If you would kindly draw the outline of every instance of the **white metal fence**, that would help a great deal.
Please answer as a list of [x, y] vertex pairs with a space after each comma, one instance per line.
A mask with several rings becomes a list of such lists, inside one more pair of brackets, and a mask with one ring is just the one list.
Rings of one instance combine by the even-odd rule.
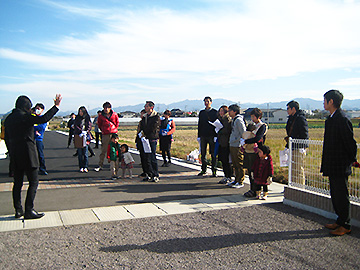
[[[290, 139], [289, 142], [290, 155], [289, 153], [289, 186], [293, 186], [325, 194], [330, 194], [328, 177], [323, 177], [320, 171], [322, 153], [323, 141], [313, 140]], [[350, 200], [357, 202], [360, 202], [360, 168], [352, 168], [352, 173], [349, 177], [349, 183], [348, 187]], [[357, 144], [357, 159], [360, 160], [360, 144]]]

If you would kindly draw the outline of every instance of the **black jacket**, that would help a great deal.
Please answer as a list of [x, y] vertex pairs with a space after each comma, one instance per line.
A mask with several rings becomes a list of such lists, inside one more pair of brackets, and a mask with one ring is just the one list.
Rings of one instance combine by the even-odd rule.
[[153, 111], [150, 115], [146, 114], [145, 114], [140, 122], [140, 130], [144, 132], [145, 137], [150, 140], [155, 140], [159, 138], [160, 124], [160, 118], [159, 114], [155, 111]]
[[232, 120], [228, 113], [227, 113], [222, 117], [219, 116], [219, 119], [223, 126], [223, 128], [219, 130], [218, 135], [217, 133], [219, 145], [222, 147], [229, 147], [229, 142], [230, 134], [232, 129], [231, 122], [232, 124]]
[[[309, 139], [308, 130], [308, 124], [306, 119], [305, 114], [302, 110], [298, 110], [294, 115], [288, 117], [288, 122], [287, 120], [286, 128], [287, 136], [292, 138], [295, 139]], [[307, 147], [306, 145], [299, 145], [295, 148], [300, 148]], [[288, 144], [286, 144], [287, 149], [288, 148]]]
[[77, 115], [74, 121], [74, 133], [75, 135], [79, 135], [83, 132], [81, 131], [85, 131], [89, 134], [91, 130], [92, 125], [91, 120], [89, 115], [86, 115], [84, 118], [79, 115]]
[[10, 146], [9, 152], [11, 160], [14, 170], [25, 170], [33, 168], [37, 168], [39, 166], [38, 155], [34, 138], [34, 124], [40, 124], [48, 122], [57, 112], [59, 109], [55, 106], [54, 106], [46, 112], [43, 116], [37, 116], [33, 115], [29, 112], [22, 110], [18, 109], [14, 109], [6, 119], [5, 122], [5, 127], [7, 135], [8, 142]]
[[324, 176], [349, 175], [351, 174], [351, 164], [356, 161], [357, 147], [354, 137], [352, 123], [341, 109], [337, 109], [332, 117], [328, 118], [325, 123], [325, 128], [322, 159], [321, 170]]
[[198, 126], [198, 137], [216, 137], [217, 135], [215, 131], [215, 127], [208, 122], [208, 121], [212, 122], [216, 121], [217, 117], [217, 110], [216, 110], [212, 108], [209, 111], [205, 110], [206, 109], [200, 111], [199, 115]]

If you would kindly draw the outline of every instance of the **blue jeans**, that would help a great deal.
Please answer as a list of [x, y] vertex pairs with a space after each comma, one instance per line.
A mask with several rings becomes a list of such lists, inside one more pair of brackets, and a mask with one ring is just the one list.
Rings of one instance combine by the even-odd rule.
[[156, 154], [157, 140], [151, 140], [149, 141], [151, 149], [151, 153], [145, 153], [147, 164], [147, 173], [149, 177], [159, 177], [157, 160], [156, 158]]
[[37, 152], [38, 152], [39, 162], [39, 170], [43, 172], [47, 171], [46, 170], [45, 161], [44, 153], [43, 152], [44, 146], [43, 141], [40, 141], [36, 140]]
[[86, 145], [86, 146], [82, 148], [78, 148], [77, 151], [79, 164], [79, 168], [88, 168], [88, 145]]

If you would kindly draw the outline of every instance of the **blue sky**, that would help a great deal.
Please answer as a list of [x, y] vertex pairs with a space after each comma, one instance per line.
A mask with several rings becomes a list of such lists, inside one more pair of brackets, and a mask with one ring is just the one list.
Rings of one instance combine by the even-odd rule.
[[201, 99], [205, 96], [228, 99], [242, 103], [249, 102], [258, 103], [288, 100], [298, 97], [305, 97], [321, 100], [324, 92], [330, 89], [340, 89], [347, 99], [360, 99], [360, 0], [272, 0], [210, 0], [178, 1], [82, 0], [62, 1], [40, 0], [0, 0], [0, 114], [13, 109], [17, 95], [26, 94], [35, 102], [43, 102], [47, 108], [52, 105], [52, 99], [57, 92], [63, 94], [62, 111], [75, 110], [83, 104], [90, 109], [101, 106], [103, 102], [110, 101], [114, 107], [142, 103], [147, 100], [166, 104], [187, 99]]

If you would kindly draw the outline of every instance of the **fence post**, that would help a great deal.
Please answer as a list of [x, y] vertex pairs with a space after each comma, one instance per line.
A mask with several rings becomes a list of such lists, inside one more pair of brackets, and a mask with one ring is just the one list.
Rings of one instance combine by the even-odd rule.
[[293, 140], [290, 136], [288, 142], [289, 151], [288, 172], [288, 185], [291, 186], [292, 184], [292, 172], [291, 174], [292, 168], [292, 140]]

